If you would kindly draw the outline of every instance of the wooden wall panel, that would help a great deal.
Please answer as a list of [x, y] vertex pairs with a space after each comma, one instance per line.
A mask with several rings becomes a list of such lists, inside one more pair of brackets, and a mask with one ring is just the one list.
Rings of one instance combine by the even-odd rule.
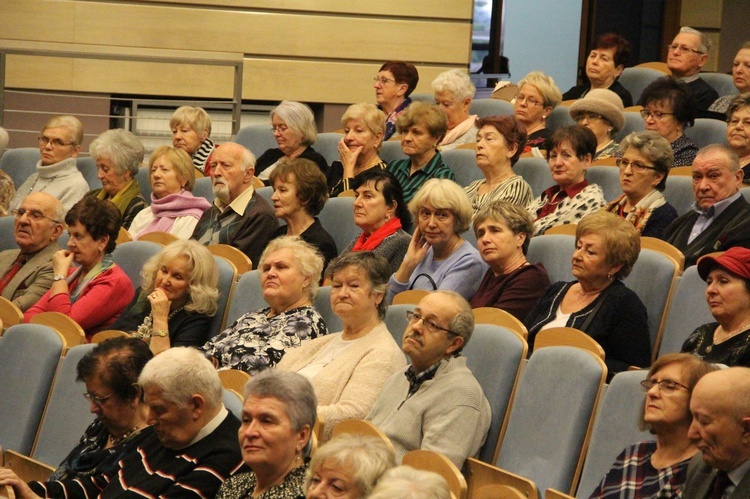
[[76, 14], [71, 3], [67, 1], [12, 0], [0, 0], [0, 37], [8, 39], [31, 40], [55, 42], [74, 42], [74, 27]]

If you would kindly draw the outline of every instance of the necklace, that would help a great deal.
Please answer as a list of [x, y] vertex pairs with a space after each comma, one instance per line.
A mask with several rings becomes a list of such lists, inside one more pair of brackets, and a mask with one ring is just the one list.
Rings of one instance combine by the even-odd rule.
[[460, 236], [456, 242], [449, 251], [445, 252], [445, 256], [435, 256], [434, 259], [439, 261], [449, 257], [458, 247], [462, 244], [463, 240]]
[[[710, 354], [714, 346], [721, 344], [725, 342], [750, 328], [750, 323], [745, 323], [734, 331], [729, 333], [725, 338], [720, 341], [717, 341], [717, 336], [718, 328], [714, 331], [713, 338], [713, 343], [706, 348], [706, 352]], [[723, 331], [724, 331], [723, 327], [719, 326]]]
[[108, 439], [111, 443], [112, 447], [113, 446], [117, 445], [129, 437], [139, 430], [139, 428], [136, 424], [131, 430], [127, 431], [118, 437], [114, 437], [110, 432]]

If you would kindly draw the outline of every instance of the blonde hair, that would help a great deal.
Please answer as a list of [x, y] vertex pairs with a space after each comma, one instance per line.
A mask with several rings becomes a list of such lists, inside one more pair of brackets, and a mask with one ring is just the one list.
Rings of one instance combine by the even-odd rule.
[[308, 296], [311, 301], [316, 297], [318, 290], [324, 263], [323, 257], [317, 248], [306, 242], [298, 236], [283, 236], [270, 241], [261, 255], [259, 269], [267, 257], [276, 251], [287, 248], [292, 250], [296, 264], [303, 275], [310, 279], [310, 284], [308, 290]]
[[386, 117], [384, 113], [374, 105], [370, 103], [357, 103], [349, 106], [345, 112], [341, 119], [341, 125], [345, 128], [347, 122], [351, 120], [360, 119], [370, 132], [376, 137], [380, 134], [380, 140], [375, 149], [380, 151], [385, 133], [385, 127]]
[[179, 180], [186, 182], [184, 189], [192, 192], [195, 182], [195, 169], [191, 158], [183, 149], [176, 149], [170, 146], [161, 146], [153, 151], [149, 160], [149, 175], [156, 160], [163, 156], [165, 156], [175, 168]]
[[184, 123], [199, 134], [206, 133], [206, 137], [210, 136], [212, 129], [212, 122], [210, 117], [206, 111], [200, 107], [183, 106], [176, 109], [170, 120], [170, 130]]
[[42, 132], [48, 128], [65, 127], [69, 129], [71, 141], [75, 146], [83, 144], [83, 125], [79, 119], [70, 115], [53, 116], [44, 126]]
[[624, 279], [629, 275], [638, 258], [640, 250], [640, 235], [633, 224], [613, 213], [602, 211], [598, 211], [584, 217], [577, 225], [575, 239], [576, 244], [583, 235], [595, 234], [600, 236], [604, 245], [606, 262], [610, 265], [622, 265], [619, 271], [614, 274], [614, 279]]
[[449, 210], [454, 216], [454, 231], [458, 234], [465, 232], [470, 226], [473, 214], [473, 210], [469, 199], [464, 190], [452, 180], [433, 178], [424, 183], [422, 187], [418, 190], [413, 199], [407, 204], [415, 222], [419, 221], [419, 211], [423, 204], [429, 203], [436, 209]]
[[464, 70], [456, 69], [451, 69], [441, 73], [432, 81], [431, 85], [433, 92], [443, 92], [447, 91], [453, 94], [454, 100], [463, 101], [468, 98], [473, 99], [476, 92], [476, 88], [468, 75]]
[[525, 84], [528, 84], [535, 87], [543, 97], [545, 107], [550, 107], [554, 108], [562, 102], [562, 94], [555, 82], [551, 77], [540, 71], [533, 71], [526, 75], [518, 84], [519, 93]]

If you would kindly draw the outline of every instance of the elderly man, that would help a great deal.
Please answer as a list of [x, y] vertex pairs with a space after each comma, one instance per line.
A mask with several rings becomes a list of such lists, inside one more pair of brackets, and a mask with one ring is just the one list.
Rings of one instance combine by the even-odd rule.
[[234, 143], [226, 143], [216, 147], [210, 159], [210, 174], [216, 199], [212, 208], [204, 213], [197, 225], [191, 238], [205, 245], [220, 243], [231, 245], [239, 249], [252, 260], [255, 269], [262, 253], [278, 225], [273, 209], [254, 191], [252, 184], [255, 162], [255, 158], [251, 152], [241, 145]]
[[19, 248], [0, 252], [0, 294], [24, 311], [34, 305], [51, 286], [53, 281], [52, 255], [60, 249], [56, 243], [63, 231], [63, 223], [65, 212], [62, 203], [46, 192], [37, 192], [27, 196], [13, 213], [15, 217], [14, 230], [14, 239]]
[[711, 499], [715, 498], [736, 499], [745, 499], [750, 497], [750, 369], [743, 367], [734, 367], [707, 374], [698, 382], [693, 391], [690, 403], [690, 408], [693, 418], [688, 434], [691, 439], [695, 440], [700, 451], [691, 461], [688, 468], [687, 479], [683, 493], [683, 499]]
[[409, 451], [419, 449], [434, 450], [447, 456], [460, 469], [467, 457], [476, 455], [484, 441], [490, 425], [491, 409], [482, 389], [466, 365], [466, 359], [459, 354], [470, 339], [474, 326], [473, 314], [470, 306], [463, 297], [453, 291], [436, 291], [423, 298], [413, 312], [408, 314], [410, 321], [403, 336], [402, 349], [411, 360], [411, 365], [403, 372], [398, 372], [387, 380], [367, 419], [383, 430], [393, 443], [399, 460]]
[[667, 64], [673, 75], [678, 79], [686, 83], [695, 95], [697, 110], [706, 111], [719, 96], [716, 90], [703, 80], [700, 76], [701, 69], [707, 61], [712, 42], [701, 32], [689, 27], [682, 27], [668, 48]]
[[694, 265], [699, 257], [711, 252], [722, 251], [735, 246], [750, 247], [750, 206], [739, 192], [743, 177], [737, 154], [726, 146], [713, 144], [702, 148], [698, 153], [693, 163], [693, 184], [695, 195], [693, 210], [679, 217], [670, 224], [665, 233], [665, 240], [683, 252], [686, 258], [685, 267]]
[[61, 202], [67, 211], [89, 191], [89, 186], [76, 165], [76, 158], [81, 151], [83, 136], [83, 127], [80, 121], [72, 116], [57, 116], [49, 120], [44, 126], [38, 139], [42, 159], [36, 165], [37, 172], [31, 175], [17, 190], [15, 195], [10, 204], [11, 209], [18, 208], [23, 198], [31, 193], [43, 191], [50, 194]]

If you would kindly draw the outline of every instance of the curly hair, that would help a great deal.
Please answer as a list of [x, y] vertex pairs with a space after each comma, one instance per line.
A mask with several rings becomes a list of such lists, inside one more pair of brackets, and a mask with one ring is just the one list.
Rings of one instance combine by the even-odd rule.
[[70, 209], [65, 216], [65, 222], [68, 227], [74, 224], [79, 223], [84, 226], [86, 230], [94, 240], [98, 240], [104, 237], [109, 237], [104, 253], [111, 253], [116, 248], [116, 240], [119, 234], [121, 222], [121, 215], [118, 208], [111, 202], [97, 199], [95, 196], [85, 196]]

